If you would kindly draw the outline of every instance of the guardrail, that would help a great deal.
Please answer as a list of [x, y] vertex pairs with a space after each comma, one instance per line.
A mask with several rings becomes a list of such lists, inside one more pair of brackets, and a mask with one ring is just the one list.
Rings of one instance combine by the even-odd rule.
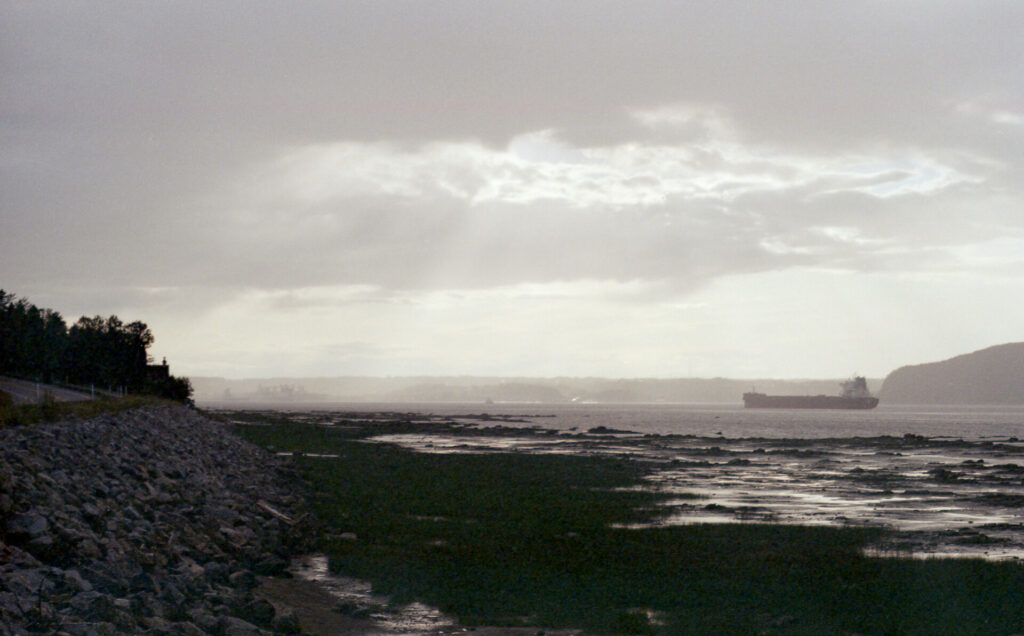
[[87, 392], [93, 397], [100, 395], [110, 397], [123, 397], [126, 393], [124, 386], [105, 389], [100, 388], [96, 388], [94, 384], [87, 386], [63, 383], [48, 383], [54, 386], [82, 392]]
[[35, 384], [37, 395], [40, 398], [46, 391], [45, 387], [50, 386], [70, 390], [89, 395], [90, 399], [94, 399], [98, 396], [113, 397], [123, 397], [126, 393], [125, 386], [101, 388], [97, 388], [95, 384], [85, 385], [58, 382], [58, 381], [43, 382], [37, 378], [11, 374], [6, 374], [2, 377], [5, 377]]

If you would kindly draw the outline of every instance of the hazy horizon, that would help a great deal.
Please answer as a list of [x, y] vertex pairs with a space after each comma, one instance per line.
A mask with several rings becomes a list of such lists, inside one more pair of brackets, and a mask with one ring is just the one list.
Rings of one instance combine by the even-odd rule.
[[[508, 376], [465, 374], [441, 375], [370, 375], [350, 374], [331, 376], [286, 376], [282, 375], [260, 376], [205, 376], [199, 375], [195, 377], [213, 377], [234, 380], [321, 379], [350, 378], [381, 379], [483, 379], [506, 380], [530, 380], [591, 379], [605, 381], [625, 381], [644, 380], [659, 381], [682, 380], [728, 380], [732, 381], [757, 380], [800, 381], [827, 381], [847, 379], [861, 374], [848, 374], [843, 376], [825, 377], [768, 377], [688, 376], [604, 376], [594, 375], [584, 376], [578, 375], [544, 376], [512, 375]], [[878, 376], [865, 376], [869, 379], [883, 380], [886, 374]]]
[[363, 377], [842, 378], [855, 374], [878, 378], [903, 365], [933, 362], [1024, 337], [1024, 266], [1024, 4], [1017, 2], [632, 2], [544, 3], [496, 2], [252, 3], [163, 2], [0, 2], [0, 287], [73, 319], [100, 314], [147, 322], [157, 338], [151, 352], [180, 375], [218, 377]]

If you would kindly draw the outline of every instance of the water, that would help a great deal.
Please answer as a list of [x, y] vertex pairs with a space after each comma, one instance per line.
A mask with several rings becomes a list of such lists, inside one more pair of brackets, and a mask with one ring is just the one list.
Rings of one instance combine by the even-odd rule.
[[[412, 403], [311, 403], [307, 404], [258, 404], [247, 408], [286, 411], [335, 411], [377, 413], [382, 412], [431, 414], [441, 417], [460, 417], [483, 414], [521, 418], [527, 422], [505, 422], [509, 426], [538, 426], [559, 430], [585, 430], [599, 426], [665, 435], [676, 434], [707, 436], [721, 434], [726, 437], [817, 438], [916, 434], [931, 437], [948, 437], [974, 440], [1015, 436], [1024, 438], [1024, 406], [919, 407], [881, 405], [875, 409], [865, 411], [778, 409], [744, 409], [742, 405], [628, 404], [534, 404], [508, 403], [488, 404]], [[210, 404], [232, 409], [238, 405]]]
[[328, 559], [325, 555], [317, 554], [297, 558], [289, 570], [296, 577], [317, 583], [338, 602], [338, 607], [344, 608], [345, 612], [363, 617], [374, 626], [371, 635], [376, 636], [390, 636], [424, 634], [441, 634], [454, 631], [455, 621], [435, 608], [417, 602], [396, 606], [388, 597], [374, 594], [369, 583], [353, 578], [330, 573], [328, 569]]
[[[1024, 559], [1024, 441], [1024, 407], [880, 407], [872, 411], [751, 410], [725, 405], [345, 404], [277, 407], [299, 421], [328, 426], [359, 421], [367, 424], [394, 416], [426, 424], [422, 433], [380, 434], [371, 441], [396, 444], [422, 452], [445, 453], [512, 452], [606, 455], [651, 461], [655, 466], [645, 486], [667, 494], [661, 524], [730, 523], [781, 523], [827, 525], [880, 525], [894, 530], [890, 539], [868, 551], [877, 556], [974, 557], [992, 560]], [[450, 619], [431, 608], [415, 605], [371, 614], [381, 634], [437, 634], [453, 630]], [[296, 575], [327, 585], [337, 599], [360, 606], [387, 606], [386, 600], [374, 597], [363, 583], [327, 573], [324, 559], [315, 557], [296, 569]], [[436, 426], [451, 421], [461, 426]]]
[[1024, 559], [1024, 441], [1024, 407], [881, 407], [869, 411], [749, 409], [731, 405], [455, 404], [317, 405], [319, 413], [293, 407], [293, 418], [319, 423], [357, 419], [371, 422], [385, 412], [433, 425], [453, 421], [463, 427], [424, 426], [424, 433], [378, 435], [374, 441], [397, 444], [423, 452], [507, 452], [604, 454], [650, 460], [656, 465], [647, 486], [670, 495], [662, 524], [763, 522], [836, 525], [883, 525], [896, 531], [890, 544], [878, 547], [879, 553], [921, 556], [959, 555], [996, 559]]
[[477, 434], [441, 433], [379, 435], [377, 441], [397, 444], [423, 452], [515, 452], [619, 455], [656, 461], [658, 467], [649, 478], [650, 487], [671, 495], [662, 524], [773, 522], [824, 525], [882, 525], [897, 531], [890, 543], [875, 552], [920, 556], [973, 556], [991, 559], [1024, 559], [1024, 441], [1024, 409], [1009, 407], [957, 408], [884, 407], [871, 411], [753, 410], [727, 406], [633, 405], [487, 405], [486, 413], [475, 405], [422, 405], [416, 411], [435, 421], [449, 420], [472, 425]]

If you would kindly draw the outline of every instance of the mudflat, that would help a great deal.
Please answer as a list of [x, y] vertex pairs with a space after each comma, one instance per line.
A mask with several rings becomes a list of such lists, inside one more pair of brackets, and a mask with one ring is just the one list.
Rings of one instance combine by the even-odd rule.
[[[802, 440], [637, 434], [623, 427], [571, 431], [548, 429], [525, 417], [446, 418], [415, 413], [233, 413], [240, 433], [291, 458], [315, 487], [314, 508], [326, 527], [320, 545], [333, 573], [366, 581], [394, 606], [423, 602], [455, 622], [437, 631], [468, 628], [581, 630], [592, 633], [972, 633], [980, 623], [991, 626], [991, 633], [1012, 633], [1024, 627], [1017, 608], [1024, 599], [1024, 569], [1013, 555], [1020, 541], [1021, 446], [1015, 439], [964, 441], [914, 435]], [[919, 559], [920, 554], [945, 554], [950, 545], [963, 554], [989, 554], [989, 559]]]

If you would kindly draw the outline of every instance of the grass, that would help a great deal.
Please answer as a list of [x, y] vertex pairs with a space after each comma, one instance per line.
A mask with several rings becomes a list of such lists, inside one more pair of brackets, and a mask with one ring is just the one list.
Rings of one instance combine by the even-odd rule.
[[71, 417], [86, 419], [109, 413], [115, 413], [138, 408], [172, 405], [180, 403], [150, 396], [130, 395], [120, 398], [111, 398], [107, 397], [78, 402], [64, 402], [58, 401], [48, 394], [44, 395], [42, 401], [37, 404], [14, 404], [7, 394], [0, 392], [0, 428], [29, 425]]
[[[624, 528], [623, 524], [657, 520], [660, 495], [640, 488], [647, 464], [608, 457], [522, 454], [425, 454], [358, 440], [366, 431], [328, 429], [278, 420], [276, 424], [237, 428], [255, 442], [285, 450], [338, 454], [337, 458], [297, 457], [297, 463], [314, 485], [314, 509], [328, 529], [319, 540], [334, 569], [366, 580], [399, 603], [416, 599], [438, 607], [468, 625], [519, 625], [580, 628], [592, 633], [715, 634], [1006, 634], [1024, 631], [1024, 567], [1018, 564], [946, 559], [925, 560], [869, 558], [860, 549], [881, 537], [882, 529], [734, 524]], [[354, 541], [340, 533], [356, 533]]]

